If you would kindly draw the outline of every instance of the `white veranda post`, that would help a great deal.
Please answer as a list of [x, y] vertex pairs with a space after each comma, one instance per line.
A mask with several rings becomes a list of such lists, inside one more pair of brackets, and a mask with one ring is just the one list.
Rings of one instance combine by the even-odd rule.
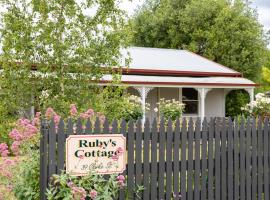
[[142, 103], [141, 101], [143, 113], [142, 121], [142, 124], [144, 124], [146, 116], [145, 108], [146, 102], [146, 89], [143, 85], [141, 93], [141, 99]]
[[141, 87], [135, 87], [135, 88], [139, 93], [141, 97], [141, 102], [143, 114], [142, 120], [142, 124], [146, 123], [145, 122], [146, 116], [146, 101], [147, 95], [150, 91], [150, 90], [154, 88], [150, 87], [147, 87], [143, 86]]
[[200, 109], [201, 107], [200, 112], [200, 117], [202, 122], [205, 116], [205, 101], [207, 93], [212, 89], [206, 88], [199, 88], [196, 90], [198, 90], [200, 97], [200, 103], [201, 101], [200, 106], [201, 104]]
[[250, 98], [250, 102], [254, 101], [254, 88], [246, 88], [248, 89], [244, 89], [249, 93]]

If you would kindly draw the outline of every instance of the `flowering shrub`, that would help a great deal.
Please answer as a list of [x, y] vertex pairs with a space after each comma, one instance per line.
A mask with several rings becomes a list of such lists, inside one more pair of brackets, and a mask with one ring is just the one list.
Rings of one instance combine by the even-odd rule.
[[176, 120], [179, 117], [181, 117], [184, 110], [184, 104], [179, 101], [177, 101], [174, 99], [170, 100], [166, 100], [163, 98], [157, 103], [159, 106], [159, 108], [155, 108], [154, 110], [155, 112], [159, 112], [161, 116], [163, 116], [167, 121], [170, 117], [172, 120]]
[[266, 117], [266, 116], [270, 117], [270, 98], [266, 96], [266, 95], [262, 93], [259, 93], [255, 96], [256, 100], [254, 101], [252, 101], [244, 107], [240, 109], [242, 109], [242, 110], [250, 115], [257, 116]]
[[[143, 111], [141, 103], [141, 98], [134, 95], [130, 95], [130, 96], [125, 97], [123, 104], [123, 109], [124, 107], [121, 118], [125, 119], [127, 121], [132, 120], [130, 119], [137, 120], [143, 116]], [[149, 110], [149, 104], [146, 103], [145, 108], [147, 110]]]
[[[41, 114], [39, 111], [32, 120], [22, 118], [18, 120], [13, 128], [8, 135], [12, 142], [10, 147], [5, 143], [0, 143], [0, 154], [2, 157], [6, 157], [10, 155], [21, 156], [19, 160], [16, 156], [14, 160], [4, 159], [0, 167], [0, 184], [4, 184], [8, 191], [13, 191], [18, 199], [22, 200], [25, 199], [36, 200], [40, 199], [39, 192], [39, 152], [40, 122]], [[62, 187], [69, 187], [67, 194], [71, 195], [72, 199], [78, 199], [82, 200], [86, 198], [99, 199], [102, 197], [109, 199], [117, 194], [118, 189], [125, 186], [125, 180], [123, 176], [115, 177], [111, 177], [111, 183], [97, 175], [89, 175], [88, 178], [93, 178], [93, 181], [82, 177], [75, 180], [75, 178], [71, 178], [67, 175], [63, 174], [59, 176], [55, 175], [51, 187], [48, 191], [48, 197], [53, 196], [51, 199], [63, 199], [61, 195], [63, 191], [57, 182], [58, 178], [68, 177], [68, 180], [72, 180], [75, 185], [73, 187], [71, 183]], [[86, 111], [79, 112], [75, 104], [70, 104], [69, 117], [74, 120], [80, 117], [85, 125], [86, 120], [89, 119], [93, 122], [98, 117], [103, 125], [105, 117], [102, 113], [96, 112], [91, 108], [84, 110]], [[47, 120], [54, 120], [57, 129], [57, 127], [60, 121], [60, 116], [53, 108], [48, 107], [44, 115]], [[93, 187], [91, 191], [88, 184], [92, 184]], [[60, 194], [54, 194], [60, 190]], [[94, 186], [97, 184], [101, 186], [98, 187]]]
[[92, 173], [86, 176], [80, 177], [69, 176], [68, 174], [63, 173], [60, 175], [54, 175], [51, 180], [51, 184], [47, 192], [47, 196], [48, 200], [60, 200], [64, 199], [81, 200], [89, 199], [94, 200], [99, 200], [104, 199], [109, 200], [116, 199], [119, 193], [119, 189], [125, 187], [125, 177], [121, 175], [117, 176], [118, 175], [112, 175], [107, 179], [104, 178], [104, 176]]

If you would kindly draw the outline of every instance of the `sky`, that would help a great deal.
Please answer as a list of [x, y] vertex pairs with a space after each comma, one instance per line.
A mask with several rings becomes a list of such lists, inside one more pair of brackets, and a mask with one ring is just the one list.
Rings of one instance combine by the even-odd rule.
[[[265, 31], [266, 31], [270, 30], [270, 0], [251, 0], [252, 4], [251, 5], [252, 7], [257, 9], [258, 13], [258, 18], [260, 22], [264, 27]], [[124, 9], [128, 11], [129, 15], [132, 15], [138, 6], [142, 5], [144, 1], [145, 0], [133, 0], [131, 3], [129, 0], [125, 0], [123, 4], [122, 5]]]

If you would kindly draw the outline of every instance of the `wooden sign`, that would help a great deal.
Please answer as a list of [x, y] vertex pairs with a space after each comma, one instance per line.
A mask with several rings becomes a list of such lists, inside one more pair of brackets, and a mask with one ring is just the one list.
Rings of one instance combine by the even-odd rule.
[[71, 175], [78, 176], [82, 176], [87, 175], [91, 170], [98, 174], [108, 174], [121, 173], [125, 170], [126, 162], [126, 140], [124, 136], [119, 134], [98, 134], [93, 135], [70, 135], [66, 140], [66, 172]]

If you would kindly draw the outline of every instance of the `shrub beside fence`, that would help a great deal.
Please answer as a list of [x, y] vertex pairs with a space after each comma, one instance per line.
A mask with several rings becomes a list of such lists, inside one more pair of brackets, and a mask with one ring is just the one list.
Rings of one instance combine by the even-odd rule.
[[[89, 120], [84, 127], [80, 118], [75, 125], [71, 119], [65, 124], [62, 119], [56, 129], [53, 121], [49, 123], [43, 122], [41, 128], [40, 163], [40, 182], [42, 199], [46, 199], [45, 194], [51, 175], [61, 172], [65, 167], [65, 139], [72, 134], [123, 134], [127, 139], [127, 167], [124, 173], [127, 177], [127, 188], [131, 199], [135, 199], [134, 190], [137, 184], [145, 187], [138, 199], [153, 200], [186, 199], [190, 200], [207, 199], [223, 200], [227, 199], [232, 200], [240, 199], [245, 200], [263, 199], [268, 200], [270, 187], [269, 183], [270, 167], [269, 153], [270, 149], [269, 142], [269, 119], [262, 120], [250, 119], [232, 122], [230, 118], [218, 120], [213, 119], [209, 121], [205, 120], [201, 123], [200, 119], [194, 122], [193, 119], [183, 119], [174, 123], [170, 120], [166, 124], [163, 119], [159, 122], [155, 121], [150, 125], [147, 119], [142, 130], [141, 120], [135, 123], [131, 121], [127, 124], [124, 120], [119, 124], [115, 121], [110, 125], [106, 119], [103, 125], [97, 118], [93, 127]], [[124, 199], [124, 191], [120, 191], [120, 200]]]

